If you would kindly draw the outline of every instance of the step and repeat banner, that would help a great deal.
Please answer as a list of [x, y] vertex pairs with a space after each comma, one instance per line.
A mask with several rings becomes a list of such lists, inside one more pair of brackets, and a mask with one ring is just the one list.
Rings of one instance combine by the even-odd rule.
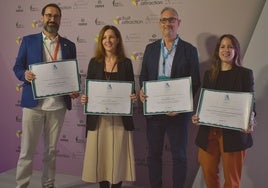
[[[59, 5], [62, 10], [61, 24], [59, 34], [76, 43], [79, 72], [81, 76], [83, 92], [88, 63], [93, 54], [100, 29], [105, 25], [115, 25], [121, 32], [127, 56], [132, 59], [136, 82], [136, 90], [139, 91], [138, 79], [145, 47], [149, 43], [153, 42], [162, 37], [158, 26], [160, 11], [167, 6], [171, 6], [177, 10], [182, 21], [179, 30], [180, 37], [198, 47], [201, 75], [209, 67], [210, 59], [217, 37], [225, 33], [233, 33], [240, 41], [243, 55], [246, 50], [264, 4], [266, 0], [245, 0], [217, 2], [210, 0], [199, 1], [177, 0], [59, 0], [52, 2]], [[3, 161], [8, 158], [10, 162], [1, 167], [0, 171], [16, 167], [16, 163], [20, 149], [21, 122], [22, 114], [20, 104], [20, 82], [16, 79], [12, 70], [18, 51], [23, 36], [42, 31], [42, 25], [40, 21], [42, 7], [51, 2], [42, 0], [13, 0], [6, 2], [0, 1], [0, 19], [2, 24], [1, 29], [1, 44], [0, 59], [2, 67], [0, 69], [2, 78], [8, 78], [9, 82], [7, 85], [5, 79], [0, 81], [2, 91], [6, 91], [4, 98], [10, 98], [7, 100], [1, 99], [1, 111], [6, 113], [1, 124], [1, 139], [10, 145], [3, 156]], [[73, 100], [73, 110], [67, 112], [63, 128], [59, 139], [57, 155], [57, 172], [78, 176], [81, 176], [85, 143], [85, 116], [79, 99]], [[138, 103], [134, 105], [134, 118], [135, 122], [134, 141], [137, 179], [136, 184], [148, 187], [147, 162], [147, 148], [144, 116], [142, 114], [142, 104]], [[192, 184], [199, 167], [197, 161], [197, 149], [193, 142], [198, 128], [191, 125], [189, 129], [188, 154], [189, 167], [187, 183], [188, 188]], [[166, 186], [171, 188], [171, 158], [169, 145], [167, 141], [164, 147], [163, 162], [164, 168], [163, 176]], [[42, 138], [35, 156], [34, 166], [37, 171], [42, 168]], [[243, 11], [236, 10], [243, 9]]]

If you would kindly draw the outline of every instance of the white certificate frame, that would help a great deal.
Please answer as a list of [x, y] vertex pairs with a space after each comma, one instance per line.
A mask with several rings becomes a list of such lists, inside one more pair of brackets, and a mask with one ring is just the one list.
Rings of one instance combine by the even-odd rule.
[[193, 110], [192, 84], [191, 77], [184, 77], [182, 78], [178, 78], [167, 80], [161, 80], [147, 81], [143, 82], [143, 90], [145, 95], [148, 96], [143, 104], [143, 109], [144, 115], [153, 115], [166, 114], [169, 112], [175, 112], [179, 113], [192, 112]]
[[254, 100], [254, 96], [252, 92], [246, 92], [228, 91], [208, 89], [202, 88], [200, 94], [197, 110], [197, 116], [199, 119], [199, 124], [202, 125], [229, 129], [236, 130], [247, 130], [250, 122], [251, 114], [253, 107]]
[[29, 70], [36, 75], [36, 79], [33, 80], [31, 86], [32, 84], [33, 95], [35, 99], [39, 99], [54, 96], [59, 96], [66, 95], [72, 92], [81, 92], [80, 79], [78, 68], [78, 64], [76, 59], [72, 59], [70, 60], [66, 60], [50, 62], [43, 62], [35, 64], [29, 65]]
[[103, 115], [126, 116], [132, 116], [133, 112], [133, 105], [132, 100], [130, 96], [134, 91], [134, 82], [124, 81], [111, 81], [97, 80], [93, 80], [87, 79], [85, 83], [85, 93], [88, 98], [88, 102], [85, 104], [84, 113], [90, 115]]

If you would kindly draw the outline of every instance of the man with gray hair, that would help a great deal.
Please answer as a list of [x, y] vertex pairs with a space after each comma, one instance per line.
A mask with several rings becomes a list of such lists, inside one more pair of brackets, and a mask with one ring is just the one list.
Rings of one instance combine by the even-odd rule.
[[[146, 96], [143, 91], [143, 82], [153, 80], [168, 80], [176, 78], [191, 77], [193, 96], [195, 95], [200, 85], [199, 61], [198, 58], [197, 49], [189, 43], [181, 39], [177, 33], [181, 21], [176, 10], [170, 7], [166, 7], [161, 11], [159, 24], [162, 34], [162, 38], [152, 43], [147, 45], [144, 54], [140, 76], [140, 84], [141, 88], [140, 93], [140, 98], [143, 103], [146, 99]], [[189, 121], [191, 118], [191, 112], [184, 113], [168, 112], [167, 114], [163, 115], [146, 116], [147, 124], [148, 157], [149, 176], [150, 182], [152, 188], [161, 188], [166, 186], [162, 184], [162, 157], [165, 134], [167, 134], [171, 150], [173, 165], [173, 188], [183, 188], [185, 185], [187, 169], [187, 156], [186, 152], [187, 140], [187, 132]]]

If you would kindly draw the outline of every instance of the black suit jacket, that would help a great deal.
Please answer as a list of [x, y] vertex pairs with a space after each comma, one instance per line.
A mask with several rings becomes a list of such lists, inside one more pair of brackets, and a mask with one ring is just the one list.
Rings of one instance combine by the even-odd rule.
[[[190, 76], [192, 80], [192, 86], [193, 96], [195, 95], [200, 86], [200, 82], [199, 63], [197, 50], [194, 46], [187, 42], [179, 38], [179, 40], [176, 47], [176, 51], [174, 57], [171, 70], [171, 78], [179, 78], [186, 77]], [[158, 79], [159, 61], [161, 53], [161, 39], [147, 45], [145, 51], [143, 58], [142, 67], [140, 75], [140, 85], [142, 88], [143, 81], [156, 80]], [[165, 115], [145, 116], [148, 118], [167, 118], [177, 124], [183, 123], [183, 122], [187, 123], [192, 113], [182, 113], [173, 117], [169, 117]]]
[[[133, 81], [134, 83], [134, 76], [132, 63], [130, 59], [126, 58], [125, 60], [118, 63], [118, 75], [117, 80], [122, 81]], [[88, 66], [87, 79], [96, 80], [103, 80], [104, 76], [104, 62], [97, 62], [93, 57], [90, 61]], [[87, 120], [86, 133], [88, 130], [92, 131], [96, 129], [97, 122], [99, 117], [99, 115], [87, 115]], [[124, 125], [125, 130], [126, 130], [130, 131], [134, 129], [134, 125], [133, 120], [131, 116], [122, 116], [122, 120]]]
[[[171, 70], [171, 78], [179, 78], [191, 76], [193, 89], [193, 95], [195, 95], [197, 91], [200, 86], [200, 82], [199, 63], [197, 50], [194, 46], [187, 42], [179, 38], [179, 40], [176, 47], [176, 51], [174, 57]], [[148, 45], [147, 44], [143, 58], [142, 67], [140, 75], [140, 85], [142, 88], [143, 81], [156, 80], [158, 77], [159, 61], [161, 53], [161, 40], [158, 40]]]
[[[252, 146], [253, 142], [251, 134], [242, 133], [241, 131], [226, 129], [222, 129], [223, 133], [223, 143], [224, 151], [227, 152], [232, 152], [244, 150]], [[250, 92], [254, 92], [253, 86], [254, 84], [253, 74], [252, 70], [246, 68], [234, 66], [233, 69], [232, 74], [233, 82], [232, 82], [227, 86], [230, 87], [226, 90], [231, 91]], [[206, 150], [208, 141], [208, 139], [210, 128], [209, 126], [204, 126], [200, 125], [198, 133], [196, 139], [196, 145], [197, 145], [204, 150]], [[209, 80], [209, 72], [211, 71], [206, 71], [204, 76], [203, 87], [205, 88], [212, 89], [216, 89], [217, 80], [213, 81], [213, 82]], [[255, 113], [255, 106], [254, 104], [253, 110]]]

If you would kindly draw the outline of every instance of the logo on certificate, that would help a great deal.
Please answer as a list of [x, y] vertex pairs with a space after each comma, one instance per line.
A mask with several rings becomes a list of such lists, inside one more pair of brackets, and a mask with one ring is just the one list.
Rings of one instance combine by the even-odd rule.
[[230, 101], [230, 99], [229, 95], [226, 94], [224, 98], [225, 103], [226, 102]]
[[170, 86], [168, 82], [165, 83], [165, 88], [168, 89], [170, 88]]
[[56, 64], [53, 64], [53, 70], [57, 70], [58, 68]]
[[112, 90], [112, 85], [110, 84], [107, 85], [107, 90], [110, 91]]

